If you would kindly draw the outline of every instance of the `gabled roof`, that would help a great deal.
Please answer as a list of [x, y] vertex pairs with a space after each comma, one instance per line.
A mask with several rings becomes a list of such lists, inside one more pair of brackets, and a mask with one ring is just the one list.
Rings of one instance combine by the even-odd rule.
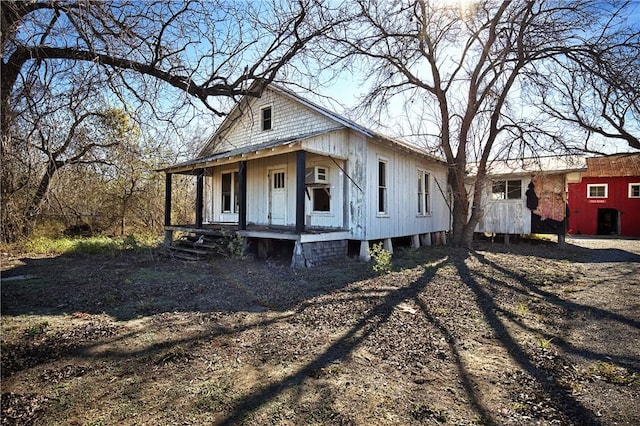
[[308, 100], [296, 93], [284, 87], [272, 83], [268, 87], [277, 92], [292, 99], [330, 119], [335, 121], [345, 127], [359, 132], [369, 137], [382, 136], [353, 121], [341, 116], [338, 114]]
[[217, 137], [231, 130], [233, 121], [241, 112], [242, 103], [247, 102], [249, 98], [243, 97], [234, 107], [212, 136], [208, 140], [196, 158], [169, 167], [162, 170], [171, 171], [206, 163], [210, 161], [222, 158], [229, 158], [252, 152], [267, 147], [275, 147], [301, 141], [308, 138], [346, 128], [357, 132], [369, 138], [428, 158], [433, 161], [443, 163], [442, 159], [438, 158], [417, 146], [381, 134], [373, 131], [328, 109], [317, 104], [284, 87], [272, 83], [264, 90], [272, 90], [335, 122], [336, 126], [321, 132], [316, 132], [312, 134], [303, 134], [281, 139], [267, 141], [259, 146], [255, 145], [250, 145], [227, 151], [210, 153], [210, 146]]
[[613, 177], [640, 176], [640, 153], [625, 153], [599, 157], [587, 158], [587, 170], [582, 177]]

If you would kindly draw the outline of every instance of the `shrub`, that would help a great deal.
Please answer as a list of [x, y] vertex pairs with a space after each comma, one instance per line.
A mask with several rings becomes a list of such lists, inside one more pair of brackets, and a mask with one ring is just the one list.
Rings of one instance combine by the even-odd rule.
[[231, 257], [241, 257], [244, 255], [245, 245], [245, 241], [243, 236], [239, 234], [235, 234], [235, 235], [229, 238], [226, 247], [228, 252]]
[[373, 271], [379, 274], [387, 274], [391, 272], [392, 268], [391, 260], [393, 255], [388, 251], [384, 249], [382, 243], [377, 243], [367, 250], [374, 261]]

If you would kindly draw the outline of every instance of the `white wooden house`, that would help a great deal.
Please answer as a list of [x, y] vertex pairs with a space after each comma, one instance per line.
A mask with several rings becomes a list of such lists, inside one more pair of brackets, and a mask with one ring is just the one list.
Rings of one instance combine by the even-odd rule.
[[[166, 168], [167, 194], [165, 218], [165, 230], [170, 238], [172, 231], [186, 231], [198, 234], [214, 233], [222, 227], [228, 226], [251, 242], [280, 240], [293, 242], [292, 266], [313, 265], [329, 258], [347, 256], [347, 246], [355, 247], [362, 258], [368, 258], [369, 242], [381, 241], [392, 251], [394, 238], [410, 237], [413, 246], [430, 244], [433, 236], [439, 238], [449, 227], [450, 215], [446, 200], [446, 164], [415, 146], [380, 135], [305, 99], [283, 87], [270, 84], [259, 98], [245, 96], [232, 110], [195, 159]], [[197, 185], [195, 224], [171, 224], [171, 178], [174, 173], [196, 175]]]
[[567, 227], [567, 185], [579, 180], [581, 171], [587, 169], [584, 156], [566, 155], [518, 159], [503, 161], [495, 161], [488, 165], [488, 178], [485, 183], [483, 198], [483, 216], [476, 228], [476, 232], [511, 235], [546, 234], [564, 235]]

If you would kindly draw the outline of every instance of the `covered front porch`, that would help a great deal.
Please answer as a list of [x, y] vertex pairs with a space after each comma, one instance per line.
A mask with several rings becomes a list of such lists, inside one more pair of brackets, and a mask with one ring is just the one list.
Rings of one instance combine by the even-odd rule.
[[[346, 243], [352, 237], [348, 229], [343, 199], [344, 195], [344, 161], [303, 150], [297, 141], [283, 145], [266, 146], [262, 149], [242, 150], [236, 153], [226, 153], [173, 166], [164, 170], [166, 177], [165, 208], [165, 240], [167, 244], [173, 243], [175, 233], [214, 237], [240, 235], [248, 242], [261, 247], [269, 241], [289, 241], [295, 243], [291, 261], [294, 266], [317, 262], [317, 258], [308, 250], [316, 246], [323, 246], [324, 252], [330, 244], [337, 257], [346, 255]], [[195, 177], [195, 223], [172, 223], [172, 179], [174, 174], [189, 175]]]

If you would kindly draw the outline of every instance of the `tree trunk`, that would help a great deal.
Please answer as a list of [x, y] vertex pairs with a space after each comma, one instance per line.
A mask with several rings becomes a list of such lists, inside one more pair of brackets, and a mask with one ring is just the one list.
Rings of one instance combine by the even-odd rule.
[[458, 170], [459, 166], [454, 169], [450, 169], [448, 179], [453, 192], [453, 209], [452, 213], [453, 217], [452, 228], [453, 234], [451, 240], [451, 244], [455, 247], [461, 247], [465, 246], [465, 236], [467, 233], [466, 229], [468, 217], [469, 202], [464, 180], [464, 173]]
[[50, 159], [47, 164], [47, 168], [41, 179], [36, 191], [32, 197], [28, 207], [26, 210], [26, 218], [28, 222], [31, 222], [39, 212], [50, 187], [51, 181], [58, 169], [63, 163]]
[[[482, 175], [482, 179], [477, 177], [473, 187], [473, 198], [470, 204], [470, 199], [465, 182], [463, 173], [450, 172], [449, 177], [453, 191], [453, 234], [451, 240], [451, 244], [456, 247], [472, 248], [472, 246], [475, 229], [483, 214], [482, 207], [484, 168], [482, 166], [479, 175]], [[471, 203], [471, 213], [468, 211]], [[456, 176], [462, 176], [459, 180]]]
[[127, 205], [128, 197], [124, 197], [121, 208], [120, 217], [120, 234], [123, 238], [125, 234], [126, 221], [126, 217]]

